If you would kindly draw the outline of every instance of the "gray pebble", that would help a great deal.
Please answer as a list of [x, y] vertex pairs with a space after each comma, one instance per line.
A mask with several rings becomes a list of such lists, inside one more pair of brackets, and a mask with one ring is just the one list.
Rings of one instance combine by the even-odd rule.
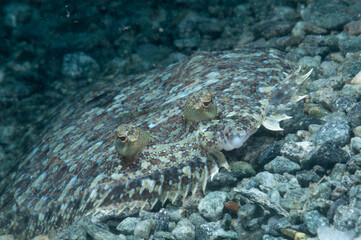
[[226, 202], [227, 197], [227, 193], [219, 191], [215, 191], [217, 192], [212, 192], [206, 195], [201, 201], [198, 206], [199, 213], [204, 217], [209, 220], [214, 221], [221, 219], [223, 210]]
[[300, 170], [300, 165], [282, 156], [279, 156], [277, 157], [269, 163], [264, 166], [264, 169], [270, 172], [277, 173], [294, 172], [298, 170]]
[[358, 209], [353, 207], [344, 206], [340, 205], [336, 210], [334, 217], [334, 227], [342, 231], [346, 231], [350, 230], [354, 228], [358, 219], [360, 218], [361, 214], [361, 210]]
[[116, 228], [120, 233], [128, 235], [134, 233], [134, 230], [136, 226], [140, 221], [140, 218], [132, 217], [127, 217], [120, 223], [119, 224]]
[[317, 130], [313, 136], [312, 141], [317, 145], [321, 145], [324, 143], [328, 142], [332, 142], [338, 145], [343, 146], [347, 144], [349, 142], [350, 138], [350, 128], [349, 124], [347, 120], [342, 118], [338, 118], [334, 120], [333, 121], [327, 122], [318, 130]]
[[100, 68], [98, 64], [94, 59], [87, 55], [83, 52], [75, 52], [77, 53], [72, 53], [66, 54], [63, 58], [62, 69], [61, 71], [64, 76], [72, 78], [85, 78], [91, 76], [97, 72], [98, 72]]
[[0, 126], [0, 143], [3, 144], [10, 144], [13, 140], [15, 137], [15, 127], [13, 126]]
[[190, 240], [195, 239], [195, 228], [192, 223], [188, 220], [186, 219], [182, 219], [184, 220], [179, 221], [176, 227], [172, 232], [172, 235], [178, 240], [188, 239]]
[[203, 224], [207, 223], [207, 221], [198, 213], [192, 213], [189, 217], [189, 219], [194, 226], [197, 227]]
[[356, 153], [360, 153], [361, 151], [361, 137], [355, 137], [351, 139], [351, 149]]
[[302, 217], [305, 224], [306, 224], [307, 228], [312, 234], [316, 234], [317, 232], [318, 227], [323, 226], [329, 226], [329, 222], [328, 222], [327, 218], [320, 214], [317, 210], [312, 210], [314, 211], [308, 211], [303, 213]]
[[141, 238], [143, 238], [148, 239], [151, 231], [154, 229], [154, 220], [150, 219], [146, 219], [148, 220], [139, 221], [135, 227], [134, 232], [134, 236]]
[[280, 155], [280, 151], [282, 146], [279, 142], [274, 142], [274, 143], [268, 146], [261, 151], [257, 157], [257, 164], [261, 167], [268, 163], [269, 162], [277, 156]]
[[361, 126], [361, 101], [351, 108], [352, 109], [348, 112], [347, 117], [348, 121], [350, 122], [352, 126]]
[[357, 52], [361, 51], [361, 36], [360, 36], [347, 40], [340, 40], [339, 43], [339, 47], [341, 51], [345, 54], [351, 52]]

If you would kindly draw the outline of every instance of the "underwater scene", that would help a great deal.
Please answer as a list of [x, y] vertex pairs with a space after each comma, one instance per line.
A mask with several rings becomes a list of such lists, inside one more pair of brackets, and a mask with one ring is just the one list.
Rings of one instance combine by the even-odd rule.
[[1, 0], [0, 8], [0, 240], [142, 240], [214, 240], [222, 239], [267, 240], [307, 239], [318, 240], [361, 240], [361, 0], [186, 0], [100, 1]]

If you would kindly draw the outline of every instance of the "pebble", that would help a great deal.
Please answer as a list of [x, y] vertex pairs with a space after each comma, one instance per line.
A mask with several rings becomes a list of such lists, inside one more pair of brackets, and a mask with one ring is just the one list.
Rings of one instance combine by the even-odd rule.
[[356, 35], [356, 36], [361, 34], [361, 21], [352, 21], [354, 22], [350, 22], [346, 24], [343, 28], [344, 31], [349, 35]]
[[360, 73], [359, 71], [351, 81], [350, 83], [353, 84], [361, 84], [361, 70]]
[[317, 1], [313, 4], [309, 4], [304, 10], [301, 10], [301, 15], [304, 21], [311, 22], [320, 27], [331, 30], [340, 30], [348, 22], [352, 19], [352, 15], [347, 14], [347, 6], [343, 4], [337, 2], [321, 1]]
[[189, 219], [194, 226], [197, 227], [198, 227], [203, 224], [204, 224], [208, 222], [198, 213], [192, 213], [189, 217]]
[[316, 131], [312, 138], [313, 142], [317, 145], [321, 145], [327, 142], [331, 142], [337, 145], [343, 146], [347, 144], [349, 142], [350, 138], [350, 127], [348, 121], [342, 118], [336, 118], [335, 120], [328, 122], [325, 123], [320, 129]]
[[220, 223], [221, 222], [212, 222], [204, 224], [203, 224], [199, 226], [196, 230], [196, 239], [208, 240], [215, 239], [239, 239], [237, 233], [233, 231], [225, 231], [222, 227]]
[[134, 233], [134, 230], [137, 224], [141, 221], [140, 218], [132, 217], [127, 217], [120, 223], [119, 224], [116, 228], [120, 233], [128, 235]]
[[159, 212], [155, 213], [154, 219], [155, 223], [155, 232], [160, 231], [167, 231], [168, 229], [169, 224], [170, 220], [170, 214], [165, 209], [161, 209]]
[[248, 163], [243, 161], [238, 161], [230, 163], [230, 171], [231, 169], [230, 175], [238, 179], [241, 179], [249, 177], [254, 176], [256, 173], [251, 164]]
[[61, 71], [64, 76], [71, 78], [85, 78], [94, 74], [99, 71], [100, 68], [97, 62], [91, 57], [83, 52], [77, 52], [75, 53], [71, 53], [64, 55], [62, 64], [62, 68]]
[[323, 167], [327, 169], [331, 169], [337, 163], [346, 163], [350, 158], [349, 154], [345, 151], [339, 146], [336, 145], [331, 142], [327, 142], [324, 144], [311, 156], [309, 164], [311, 166], [318, 165]]
[[0, 235], [0, 240], [15, 240], [14, 236], [12, 235]]
[[284, 144], [281, 149], [281, 154], [289, 159], [298, 163], [300, 163], [310, 158], [310, 154], [315, 148], [312, 142], [308, 141], [298, 142], [296, 142], [291, 141]]
[[346, 54], [347, 53], [353, 52], [357, 52], [361, 51], [361, 35], [357, 37], [356, 37], [346, 40], [340, 40], [339, 43], [339, 47], [342, 53]]
[[321, 178], [320, 176], [316, 174], [313, 170], [304, 170], [302, 171], [298, 171], [296, 174], [297, 181], [298, 181], [302, 188], [303, 187], [307, 187], [312, 183], [317, 183]]
[[172, 235], [178, 240], [182, 240], [187, 239], [191, 240], [195, 239], [195, 228], [191, 222], [187, 219], [182, 219], [184, 220], [179, 221], [176, 227], [172, 232]]
[[198, 206], [199, 213], [205, 218], [210, 220], [211, 221], [216, 221], [220, 219], [221, 219], [223, 210], [225, 206], [227, 197], [227, 192], [216, 191], [215, 192], [211, 192], [204, 197], [201, 201]]
[[334, 227], [342, 231], [348, 231], [354, 228], [358, 219], [360, 218], [361, 214], [361, 210], [357, 208], [341, 205], [336, 210], [334, 217]]
[[81, 220], [79, 223], [80, 225], [86, 232], [88, 234], [95, 240], [126, 240], [126, 237], [123, 235], [116, 235], [108, 231], [103, 228], [98, 226], [90, 221], [88, 218], [85, 217], [81, 219]]
[[282, 146], [281, 143], [277, 142], [274, 142], [274, 143], [268, 146], [261, 151], [257, 157], [257, 159], [256, 161], [259, 167], [263, 167], [264, 165], [268, 163], [277, 156], [280, 155], [280, 151]]
[[351, 139], [351, 148], [356, 154], [361, 152], [361, 137], [355, 137]]
[[348, 113], [347, 115], [347, 119], [351, 124], [351, 125], [355, 127], [360, 126], [361, 126], [361, 102], [358, 102], [358, 103], [354, 105]]
[[346, 232], [340, 231], [336, 229], [325, 226], [321, 226], [321, 227], [317, 229], [317, 233], [319, 240], [356, 240], [358, 239], [354, 239], [354, 232], [350, 231]]
[[304, 205], [308, 200], [311, 193], [311, 190], [307, 188], [301, 188], [297, 189], [289, 190], [284, 196], [282, 200], [281, 198], [280, 204], [284, 209], [289, 210], [301, 210], [304, 206]]
[[134, 229], [134, 236], [141, 238], [143, 238], [148, 239], [152, 230], [153, 230], [155, 225], [153, 219], [145, 219], [147, 220], [140, 221], [137, 223]]
[[353, 130], [354, 135], [358, 137], [361, 137], [361, 126], [357, 126], [359, 127], [355, 127]]
[[320, 214], [317, 210], [312, 210], [314, 211], [307, 211], [303, 213], [302, 218], [307, 227], [308, 231], [313, 234], [316, 234], [317, 232], [318, 227], [323, 226], [329, 226], [329, 222], [328, 222], [327, 218]]
[[264, 169], [270, 172], [275, 173], [279, 173], [281, 174], [287, 172], [289, 173], [294, 172], [298, 170], [300, 170], [300, 165], [282, 156], [278, 156], [269, 163], [264, 166]]
[[15, 137], [15, 127], [10, 125], [8, 126], [0, 126], [0, 143], [3, 144], [8, 144], [12, 143], [12, 142]]

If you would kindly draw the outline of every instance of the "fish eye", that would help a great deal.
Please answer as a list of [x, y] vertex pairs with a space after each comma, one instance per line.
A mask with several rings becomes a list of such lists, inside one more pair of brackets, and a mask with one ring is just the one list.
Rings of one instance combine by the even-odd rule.
[[127, 141], [127, 137], [125, 136], [119, 136], [117, 137], [118, 141], [119, 141], [123, 143], [125, 143]]
[[204, 108], [208, 108], [213, 102], [213, 101], [211, 98], [210, 101], [206, 101], [202, 102]]

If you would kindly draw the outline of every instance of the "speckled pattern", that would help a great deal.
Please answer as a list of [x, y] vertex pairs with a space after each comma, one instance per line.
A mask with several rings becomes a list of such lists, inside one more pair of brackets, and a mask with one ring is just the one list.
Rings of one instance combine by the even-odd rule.
[[[121, 212], [125, 207], [124, 203], [142, 200], [151, 204], [184, 197], [200, 188], [204, 188], [207, 177], [215, 173], [219, 166], [224, 166], [226, 162], [207, 160], [207, 154], [240, 147], [260, 126], [265, 116], [271, 93], [294, 67], [276, 50], [235, 50], [225, 52], [199, 53], [179, 64], [170, 66], [162, 70], [129, 77], [125, 79], [116, 79], [99, 89], [89, 88], [85, 95], [81, 94], [71, 101], [66, 100], [41, 136], [41, 142], [28, 154], [14, 177], [14, 184], [10, 190], [0, 198], [0, 233], [11, 233], [23, 238], [27, 238], [68, 226], [81, 215], [95, 216], [101, 212], [105, 215], [108, 208]], [[130, 124], [151, 135], [149, 142], [136, 159], [123, 159], [116, 153], [114, 145], [114, 131], [119, 124]], [[218, 110], [217, 118], [186, 124], [183, 114], [184, 105], [200, 91], [206, 89], [214, 95]]]

